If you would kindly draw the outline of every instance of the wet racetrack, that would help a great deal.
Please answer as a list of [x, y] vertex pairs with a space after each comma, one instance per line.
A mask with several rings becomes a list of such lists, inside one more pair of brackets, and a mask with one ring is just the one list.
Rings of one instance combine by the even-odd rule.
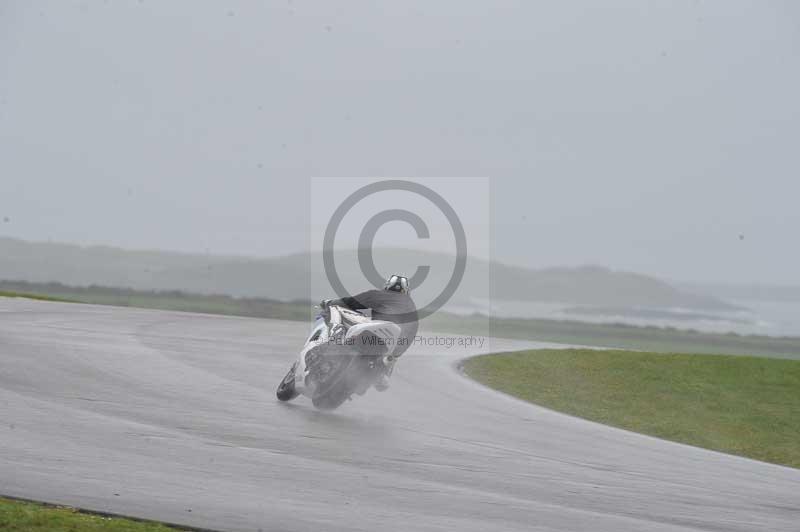
[[[658, 440], [566, 416], [504, 396], [472, 382], [455, 371], [457, 361], [481, 348], [416, 348], [401, 359], [388, 393], [370, 392], [331, 413], [315, 411], [304, 397], [288, 405], [275, 401], [274, 390], [309, 328], [301, 323], [0, 298], [0, 493], [212, 529], [309, 531], [352, 530], [443, 530], [675, 531], [680, 530], [746, 531], [800, 531], [800, 471]], [[494, 340], [482, 350], [513, 350], [541, 344]]]

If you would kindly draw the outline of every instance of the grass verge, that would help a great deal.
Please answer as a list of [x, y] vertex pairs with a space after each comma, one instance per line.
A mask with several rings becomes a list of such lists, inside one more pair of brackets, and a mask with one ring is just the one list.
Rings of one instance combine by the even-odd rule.
[[174, 532], [178, 529], [154, 522], [134, 520], [117, 517], [110, 517], [84, 512], [68, 507], [53, 506], [23, 501], [0, 498], [0, 530], [11, 532], [165, 532]]
[[68, 302], [77, 302], [72, 300], [41, 294], [28, 293], [0, 290], [0, 297], [17, 298], [22, 298], [38, 300], [45, 301]]
[[426, 325], [434, 330], [469, 335], [482, 335], [503, 338], [658, 352], [751, 355], [795, 359], [800, 359], [800, 337], [773, 337], [757, 335], [742, 335], [735, 333], [713, 333], [667, 327], [639, 326], [616, 323], [603, 324], [543, 319], [488, 318], [481, 316], [462, 316], [458, 317], [438, 312], [426, 320]]
[[560, 350], [536, 350], [474, 357], [465, 362], [464, 369], [469, 376], [491, 387], [545, 407], [587, 419], [670, 440], [783, 465], [800, 468], [800, 361], [740, 356], [647, 353], [643, 352], [564, 349]]
[[311, 303], [303, 302], [285, 302], [261, 298], [238, 298], [226, 295], [192, 294], [179, 291], [151, 291], [99, 286], [80, 287], [64, 285], [60, 283], [34, 283], [18, 281], [0, 281], [0, 296], [17, 297], [55, 301], [180, 311], [302, 321], [308, 321], [311, 316]]

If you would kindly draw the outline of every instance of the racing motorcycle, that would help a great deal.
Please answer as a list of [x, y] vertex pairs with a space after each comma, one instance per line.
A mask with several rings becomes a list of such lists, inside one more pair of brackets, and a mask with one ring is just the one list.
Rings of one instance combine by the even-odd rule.
[[289, 401], [301, 395], [309, 397], [316, 408], [330, 410], [337, 408], [355, 394], [362, 395], [386, 373], [391, 371], [395, 358], [393, 354], [397, 347], [401, 332], [400, 327], [392, 322], [373, 320], [359, 312], [341, 306], [324, 306], [316, 318], [314, 326], [297, 360], [279, 385], [276, 392], [277, 398], [282, 401]]

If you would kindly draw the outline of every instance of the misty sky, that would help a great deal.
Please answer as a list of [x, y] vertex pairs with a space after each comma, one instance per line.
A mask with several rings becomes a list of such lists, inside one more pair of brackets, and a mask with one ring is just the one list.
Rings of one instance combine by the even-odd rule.
[[589, 2], [466, 2], [462, 1], [346, 2], [128, 2], [106, 1], [9, 2], [0, 0], [0, 236], [80, 243], [266, 256], [302, 251], [309, 243], [309, 183], [312, 176], [489, 176], [492, 181], [492, 253], [497, 260], [532, 266], [598, 264], [680, 280], [800, 283], [800, 7], [791, 1]]

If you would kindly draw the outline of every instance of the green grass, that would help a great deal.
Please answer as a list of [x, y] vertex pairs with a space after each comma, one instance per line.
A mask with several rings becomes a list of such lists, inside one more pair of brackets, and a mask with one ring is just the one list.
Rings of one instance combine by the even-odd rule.
[[740, 356], [647, 353], [642, 351], [562, 350], [539, 350], [479, 356], [465, 361], [464, 368], [467, 374], [482, 383], [520, 398], [552, 409], [587, 419], [670, 440], [774, 463], [800, 468], [800, 361]]
[[177, 529], [158, 523], [114, 517], [108, 517], [79, 511], [73, 508], [52, 506], [0, 498], [0, 530], [11, 532], [164, 532], [173, 532]]
[[40, 294], [9, 291], [0, 290], [0, 297], [17, 298], [22, 298], [46, 301], [69, 302], [74, 302], [74, 301], [57, 297], [46, 295]]

